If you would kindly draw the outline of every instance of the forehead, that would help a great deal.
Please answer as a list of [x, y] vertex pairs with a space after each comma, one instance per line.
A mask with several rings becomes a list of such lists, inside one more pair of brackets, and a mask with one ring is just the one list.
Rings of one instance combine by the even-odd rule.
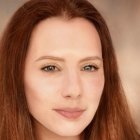
[[32, 33], [30, 44], [30, 47], [39, 52], [42, 50], [44, 52], [58, 51], [59, 49], [59, 53], [62, 49], [65, 53], [69, 48], [69, 52], [72, 51], [81, 50], [81, 53], [87, 51], [87, 49], [90, 53], [94, 51], [94, 52], [101, 53], [101, 47], [100, 38], [97, 31], [95, 27], [92, 23], [87, 20], [83, 18], [76, 18], [69, 20], [64, 19], [60, 17], [52, 17], [54, 18], [49, 18], [42, 21], [36, 26]]

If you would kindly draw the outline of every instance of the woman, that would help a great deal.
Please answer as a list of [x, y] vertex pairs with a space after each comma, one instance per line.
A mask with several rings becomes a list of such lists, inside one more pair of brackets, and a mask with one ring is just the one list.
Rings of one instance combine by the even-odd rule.
[[7, 27], [1, 41], [0, 52], [0, 113], [0, 140], [61, 140], [82, 140], [137, 140], [139, 139], [130, 115], [119, 77], [116, 59], [110, 35], [108, 29], [104, 20], [97, 10], [86, 0], [32, 0], [27, 2], [15, 13]]

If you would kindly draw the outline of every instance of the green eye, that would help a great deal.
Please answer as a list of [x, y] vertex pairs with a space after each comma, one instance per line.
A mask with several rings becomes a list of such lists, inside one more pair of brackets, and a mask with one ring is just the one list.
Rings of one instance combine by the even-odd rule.
[[60, 71], [56, 66], [52, 65], [47, 65], [49, 66], [44, 66], [46, 67], [41, 68], [41, 70], [48, 72]]
[[98, 69], [98, 67], [93, 65], [89, 65], [85, 66], [82, 70], [83, 71], [87, 71], [91, 72], [99, 70]]

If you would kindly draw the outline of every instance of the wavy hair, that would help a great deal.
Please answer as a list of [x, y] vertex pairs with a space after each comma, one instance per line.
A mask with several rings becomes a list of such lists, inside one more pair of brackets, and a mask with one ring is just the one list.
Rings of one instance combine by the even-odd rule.
[[102, 96], [100, 102], [99, 106], [93, 119], [89, 125], [85, 128], [83, 138], [85, 140], [138, 140], [138, 135], [135, 129], [135, 126], [132, 120], [121, 83], [118, 72], [116, 58], [112, 42], [108, 28], [103, 18], [100, 14], [92, 4], [85, 0], [30, 0], [20, 7], [15, 13], [11, 19], [2, 37], [0, 44], [0, 140], [35, 140], [34, 132], [34, 128], [31, 117], [29, 112], [24, 89], [24, 84], [23, 80], [26, 55], [28, 50], [31, 34], [36, 25], [43, 20], [52, 17], [60, 17], [66, 20], [70, 20], [79, 17], [83, 18], [91, 22], [96, 28], [100, 37], [102, 46], [102, 53], [104, 66], [105, 84]]

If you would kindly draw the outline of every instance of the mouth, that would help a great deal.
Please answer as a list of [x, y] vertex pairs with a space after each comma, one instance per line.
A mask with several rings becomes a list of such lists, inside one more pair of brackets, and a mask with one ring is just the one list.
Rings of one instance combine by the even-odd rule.
[[85, 110], [86, 109], [74, 108], [63, 108], [61, 109], [54, 109], [54, 111], [55, 111], [60, 115], [68, 119], [77, 119], [82, 115]]

